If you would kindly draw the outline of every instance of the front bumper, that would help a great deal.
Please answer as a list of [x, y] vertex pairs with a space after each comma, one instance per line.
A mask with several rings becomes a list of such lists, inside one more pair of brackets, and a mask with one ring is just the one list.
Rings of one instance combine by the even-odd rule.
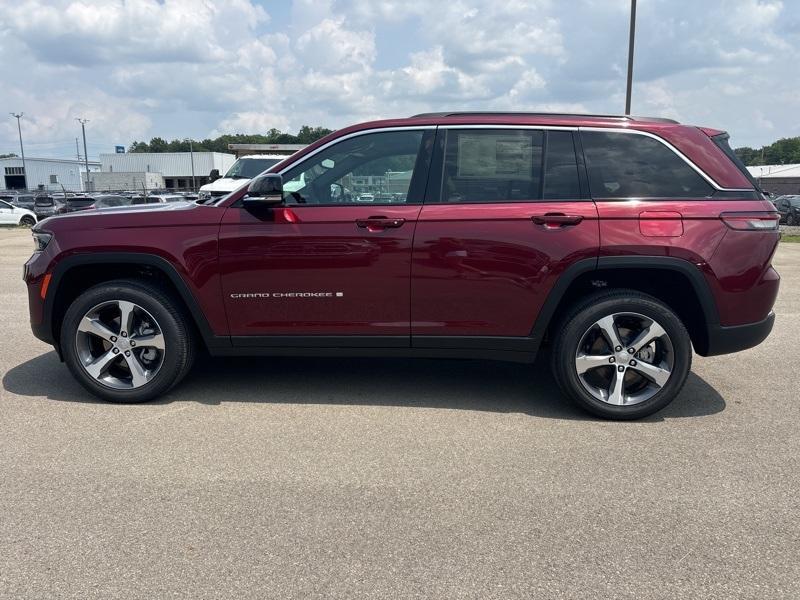
[[708, 347], [706, 352], [700, 353], [704, 356], [713, 356], [732, 353], [751, 348], [761, 343], [771, 333], [775, 319], [775, 313], [771, 311], [763, 321], [733, 326], [724, 326], [717, 324], [708, 326]]

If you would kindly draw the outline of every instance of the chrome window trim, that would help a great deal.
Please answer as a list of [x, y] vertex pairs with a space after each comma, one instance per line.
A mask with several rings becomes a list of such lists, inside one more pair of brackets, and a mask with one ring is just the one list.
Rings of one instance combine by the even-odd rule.
[[653, 133], [631, 128], [586, 126], [535, 125], [489, 124], [444, 124], [438, 125], [392, 126], [360, 130], [334, 139], [278, 171], [281, 175], [311, 158], [320, 152], [342, 141], [359, 136], [390, 131], [423, 131], [435, 129], [452, 129], [456, 130], [473, 129], [544, 130], [577, 131], [607, 132], [640, 135], [654, 139], [661, 143], [670, 150], [696, 172], [717, 191], [736, 192], [753, 192], [755, 189], [743, 188], [727, 188], [720, 185], [689, 158], [668, 141]]
[[636, 129], [615, 127], [583, 126], [524, 125], [493, 124], [460, 125], [452, 124], [438, 126], [442, 129], [527, 129], [608, 132], [641, 135], [657, 140], [664, 145], [695, 171], [717, 191], [740, 192], [753, 192], [753, 189], [743, 188], [728, 188], [722, 187], [689, 158], [669, 142], [659, 136], [652, 133]]
[[358, 136], [391, 131], [423, 131], [436, 129], [437, 125], [422, 125], [418, 126], [385, 127], [368, 129], [353, 132], [349, 134], [338, 137], [323, 145], [276, 172], [282, 175], [289, 170], [301, 164], [312, 157], [326, 149], [338, 143]]

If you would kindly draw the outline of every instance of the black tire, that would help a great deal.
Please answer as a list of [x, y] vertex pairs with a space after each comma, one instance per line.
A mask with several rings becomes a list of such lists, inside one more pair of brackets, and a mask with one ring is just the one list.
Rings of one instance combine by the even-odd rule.
[[[67, 310], [63, 320], [60, 338], [61, 348], [65, 362], [75, 378], [92, 394], [102, 399], [116, 403], [142, 403], [162, 395], [179, 383], [191, 368], [195, 355], [195, 346], [191, 328], [179, 301], [166, 290], [154, 283], [138, 280], [114, 280], [99, 284], [89, 289], [74, 300]], [[149, 381], [140, 387], [128, 389], [116, 389], [103, 384], [88, 373], [79, 356], [76, 336], [81, 319], [94, 307], [112, 301], [125, 301], [134, 303], [149, 313], [156, 321], [164, 338], [163, 362]]]
[[796, 220], [795, 216], [791, 213], [787, 215], [786, 222], [787, 226], [792, 226], [796, 225]]
[[36, 223], [36, 219], [33, 217], [29, 215], [25, 215], [21, 218], [20, 223], [20, 225], [24, 227], [33, 227]]
[[[621, 289], [594, 294], [581, 300], [560, 322], [553, 347], [552, 366], [553, 374], [563, 393], [587, 411], [605, 418], [621, 420], [638, 419], [657, 412], [673, 401], [683, 387], [691, 367], [692, 349], [690, 336], [678, 316], [665, 304], [653, 297], [637, 291]], [[581, 341], [594, 324], [602, 318], [617, 313], [635, 313], [657, 322], [667, 334], [672, 346], [672, 369], [666, 383], [651, 397], [637, 404], [623, 405], [614, 405], [597, 398], [587, 390], [578, 374], [576, 366], [576, 357]]]

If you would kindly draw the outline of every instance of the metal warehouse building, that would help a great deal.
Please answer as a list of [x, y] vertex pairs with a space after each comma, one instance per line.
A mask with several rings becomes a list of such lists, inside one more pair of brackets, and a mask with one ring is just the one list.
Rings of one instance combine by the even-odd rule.
[[[25, 171], [27, 171], [27, 185], [30, 190], [40, 189], [54, 191], [60, 191], [64, 188], [71, 191], [80, 191], [84, 190], [86, 178], [84, 162], [76, 159], [26, 158], [24, 171], [22, 159], [17, 157], [0, 159], [0, 190], [25, 189]], [[88, 161], [90, 173], [100, 169], [100, 162]]]
[[163, 176], [165, 188], [192, 188], [192, 176], [194, 172], [196, 187], [201, 186], [209, 181], [210, 172], [216, 168], [222, 176], [232, 166], [237, 158], [232, 154], [212, 152], [170, 152], [165, 153], [116, 153], [100, 154], [101, 172], [106, 173], [155, 173]]
[[752, 176], [758, 181], [760, 186], [766, 191], [772, 192], [779, 195], [788, 194], [800, 194], [800, 164], [788, 164], [786, 165], [765, 165], [761, 166], [747, 167]]

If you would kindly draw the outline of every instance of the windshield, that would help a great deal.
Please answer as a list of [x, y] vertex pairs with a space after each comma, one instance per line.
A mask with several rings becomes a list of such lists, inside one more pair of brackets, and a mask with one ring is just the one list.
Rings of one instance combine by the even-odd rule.
[[794, 207], [800, 207], [800, 196], [790, 196], [786, 199], [788, 199], [790, 205]]
[[261, 159], [255, 158], [241, 158], [235, 162], [225, 175], [225, 178], [242, 179], [252, 179], [261, 173], [279, 162], [281, 159], [271, 159], [265, 158]]

